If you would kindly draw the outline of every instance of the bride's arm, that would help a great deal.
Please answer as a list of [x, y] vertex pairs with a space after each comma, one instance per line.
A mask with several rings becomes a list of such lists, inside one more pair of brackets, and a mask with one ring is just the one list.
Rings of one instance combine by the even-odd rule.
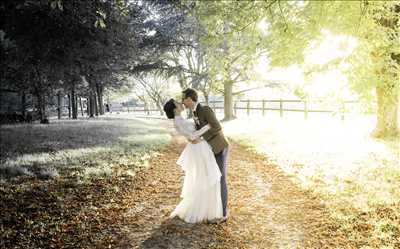
[[202, 127], [202, 128], [191, 133], [191, 137], [190, 138], [191, 140], [195, 140], [199, 138], [211, 128], [212, 127], [208, 124]]
[[175, 116], [174, 121], [174, 126], [178, 133], [180, 134], [189, 140], [191, 139], [192, 134], [188, 127], [187, 121], [180, 116]]
[[180, 134], [184, 136], [188, 139], [192, 141], [197, 139], [210, 129], [212, 127], [209, 125], [207, 125], [203, 127], [199, 130], [195, 130], [194, 125], [194, 124], [180, 116], [176, 116], [175, 119], [175, 126], [177, 130]]

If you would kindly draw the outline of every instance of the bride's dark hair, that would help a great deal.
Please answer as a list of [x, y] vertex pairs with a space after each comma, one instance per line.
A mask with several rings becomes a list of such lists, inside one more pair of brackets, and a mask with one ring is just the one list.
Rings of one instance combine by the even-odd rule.
[[170, 99], [170, 100], [166, 102], [163, 108], [163, 109], [165, 112], [168, 119], [173, 119], [175, 115], [174, 110], [176, 108], [175, 101], [174, 99]]

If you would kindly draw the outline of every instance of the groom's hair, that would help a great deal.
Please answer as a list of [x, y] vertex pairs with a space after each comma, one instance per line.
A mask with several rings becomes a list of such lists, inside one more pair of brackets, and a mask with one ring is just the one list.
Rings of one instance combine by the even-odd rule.
[[196, 90], [189, 88], [188, 88], [182, 92], [184, 100], [185, 99], [189, 97], [195, 102], [199, 101], [198, 100], [198, 95], [196, 91]]
[[163, 109], [165, 112], [168, 119], [173, 119], [175, 115], [174, 110], [176, 107], [175, 102], [174, 104], [175, 100], [174, 99], [170, 99], [170, 100], [166, 102], [163, 108]]

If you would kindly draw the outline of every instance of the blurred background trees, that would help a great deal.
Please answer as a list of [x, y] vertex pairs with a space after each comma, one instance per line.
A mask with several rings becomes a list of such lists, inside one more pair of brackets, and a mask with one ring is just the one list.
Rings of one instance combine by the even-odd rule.
[[[236, 81], [244, 80], [249, 82], [255, 71], [253, 67], [259, 57], [266, 56], [268, 63], [264, 68], [267, 75], [269, 68], [279, 67], [300, 66], [307, 81], [297, 85], [294, 91], [299, 97], [313, 96], [311, 92], [307, 92], [307, 82], [314, 76], [335, 71], [329, 78], [337, 77], [336, 84], [357, 95], [360, 100], [369, 103], [376, 102], [376, 127], [373, 133], [376, 137], [395, 136], [399, 134], [398, 117], [400, 82], [400, 1], [272, 1], [245, 1], [231, 2], [227, 1], [197, 2], [194, 14], [198, 16], [207, 33], [200, 39], [207, 49], [206, 57], [210, 65], [210, 76], [213, 82], [219, 82], [223, 87], [225, 119], [232, 120], [232, 98]], [[329, 97], [343, 99], [342, 89], [337, 87]], [[333, 51], [331, 45], [339, 40], [338, 50]], [[325, 82], [320, 82], [327, 90], [331, 87]], [[319, 49], [323, 51], [316, 56], [312, 53]]]
[[27, 1], [2, 1], [0, 7], [1, 15], [6, 21], [1, 27], [1, 51], [2, 55], [1, 66], [1, 88], [32, 94], [35, 98], [35, 106], [42, 122], [47, 122], [47, 108], [51, 98], [59, 92], [69, 96], [72, 118], [77, 118], [77, 96], [86, 98], [89, 105], [89, 115], [104, 113], [103, 107], [104, 89], [110, 87], [117, 89], [125, 84], [124, 76], [141, 72], [147, 68], [145, 65], [152, 65], [151, 70], [161, 66], [160, 55], [179, 46], [185, 46], [179, 42], [180, 28], [184, 14], [174, 4], [163, 1], [93, 1], [71, 1], [53, 0]]
[[[303, 100], [317, 98], [330, 103], [336, 104], [350, 97], [359, 100], [367, 107], [376, 111], [377, 122], [373, 134], [378, 137], [398, 135], [400, 67], [399, 1], [220, 1], [135, 1], [113, 0], [105, 1], [21, 0], [17, 1], [5, 0], [0, 5], [1, 16], [7, 21], [0, 26], [1, 58], [1, 89], [19, 92], [21, 112], [25, 113], [25, 104], [32, 94], [41, 122], [47, 121], [47, 108], [55, 103], [54, 96], [68, 99], [71, 118], [78, 118], [78, 108], [85, 109], [89, 116], [102, 115], [104, 111], [104, 98], [128, 92], [137, 99], [146, 99], [160, 108], [166, 95], [173, 97], [186, 87], [196, 88], [201, 94], [205, 102], [222, 96], [224, 104], [224, 120], [234, 119], [233, 106], [234, 100], [245, 94], [252, 97], [274, 92], [276, 88], [284, 89], [286, 93]], [[162, 89], [162, 82], [174, 85], [168, 87], [176, 92], [157, 92], [162, 98], [153, 96], [154, 91], [147, 91], [150, 86]]]

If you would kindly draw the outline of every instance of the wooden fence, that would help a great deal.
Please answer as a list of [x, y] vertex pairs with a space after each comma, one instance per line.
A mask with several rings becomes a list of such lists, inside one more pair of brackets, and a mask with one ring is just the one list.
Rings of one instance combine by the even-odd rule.
[[[357, 101], [344, 101], [339, 104], [337, 104], [333, 107], [326, 104], [322, 101], [314, 100], [315, 101], [292, 100], [276, 99], [274, 100], [238, 100], [233, 102], [233, 109], [235, 116], [239, 113], [250, 116], [256, 113], [263, 116], [267, 115], [267, 111], [272, 111], [279, 112], [280, 117], [283, 117], [285, 112], [299, 112], [303, 113], [305, 119], [307, 119], [310, 113], [329, 113], [339, 115], [343, 121], [346, 114], [354, 111], [354, 105], [361, 104]], [[154, 108], [140, 107], [124, 106], [122, 111], [141, 113], [145, 115], [160, 115], [160, 111]], [[208, 105], [217, 113], [223, 112], [224, 108], [224, 101], [210, 101]]]

